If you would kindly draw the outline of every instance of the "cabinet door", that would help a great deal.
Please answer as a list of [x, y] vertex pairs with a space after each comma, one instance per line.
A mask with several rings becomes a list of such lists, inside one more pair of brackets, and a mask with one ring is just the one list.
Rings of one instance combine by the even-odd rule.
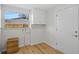
[[57, 39], [58, 43], [58, 48], [62, 50], [66, 53], [79, 53], [78, 50], [79, 49], [78, 46], [79, 41], [78, 38], [78, 8], [76, 7], [72, 7], [74, 8], [70, 8], [62, 10], [61, 11], [57, 13], [57, 27], [58, 41]]
[[33, 24], [45, 24], [45, 14], [46, 16], [45, 11], [40, 10], [36, 9], [35, 9], [33, 11]]
[[40, 15], [39, 20], [39, 24], [45, 24], [46, 16], [46, 15], [45, 11], [39, 11], [39, 17]]
[[39, 11], [34, 9], [33, 12], [33, 24], [38, 24], [39, 22]]

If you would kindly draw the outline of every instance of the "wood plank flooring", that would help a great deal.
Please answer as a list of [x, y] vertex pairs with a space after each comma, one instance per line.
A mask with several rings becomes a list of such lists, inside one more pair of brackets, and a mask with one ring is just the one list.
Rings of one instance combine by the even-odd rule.
[[49, 45], [45, 43], [41, 43], [39, 44], [34, 45], [30, 45], [20, 48], [19, 51], [15, 54], [64, 54], [62, 52], [49, 46]]

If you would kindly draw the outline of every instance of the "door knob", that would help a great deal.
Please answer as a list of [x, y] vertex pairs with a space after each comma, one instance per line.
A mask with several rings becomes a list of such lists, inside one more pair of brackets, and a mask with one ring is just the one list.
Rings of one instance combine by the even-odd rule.
[[76, 37], [78, 37], [78, 35], [73, 35]]

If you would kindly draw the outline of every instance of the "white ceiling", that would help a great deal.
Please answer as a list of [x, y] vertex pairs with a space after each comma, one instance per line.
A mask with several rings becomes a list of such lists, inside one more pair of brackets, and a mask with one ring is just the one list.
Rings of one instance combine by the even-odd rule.
[[14, 6], [18, 7], [31, 9], [34, 8], [39, 8], [45, 10], [47, 10], [56, 6], [56, 4], [10, 4], [10, 6]]

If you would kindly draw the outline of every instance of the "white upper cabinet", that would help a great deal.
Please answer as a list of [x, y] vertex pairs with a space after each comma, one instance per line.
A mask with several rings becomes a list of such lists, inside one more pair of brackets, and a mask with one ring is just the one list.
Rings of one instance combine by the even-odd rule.
[[45, 24], [46, 22], [46, 11], [38, 9], [33, 9], [32, 12], [32, 24]]

